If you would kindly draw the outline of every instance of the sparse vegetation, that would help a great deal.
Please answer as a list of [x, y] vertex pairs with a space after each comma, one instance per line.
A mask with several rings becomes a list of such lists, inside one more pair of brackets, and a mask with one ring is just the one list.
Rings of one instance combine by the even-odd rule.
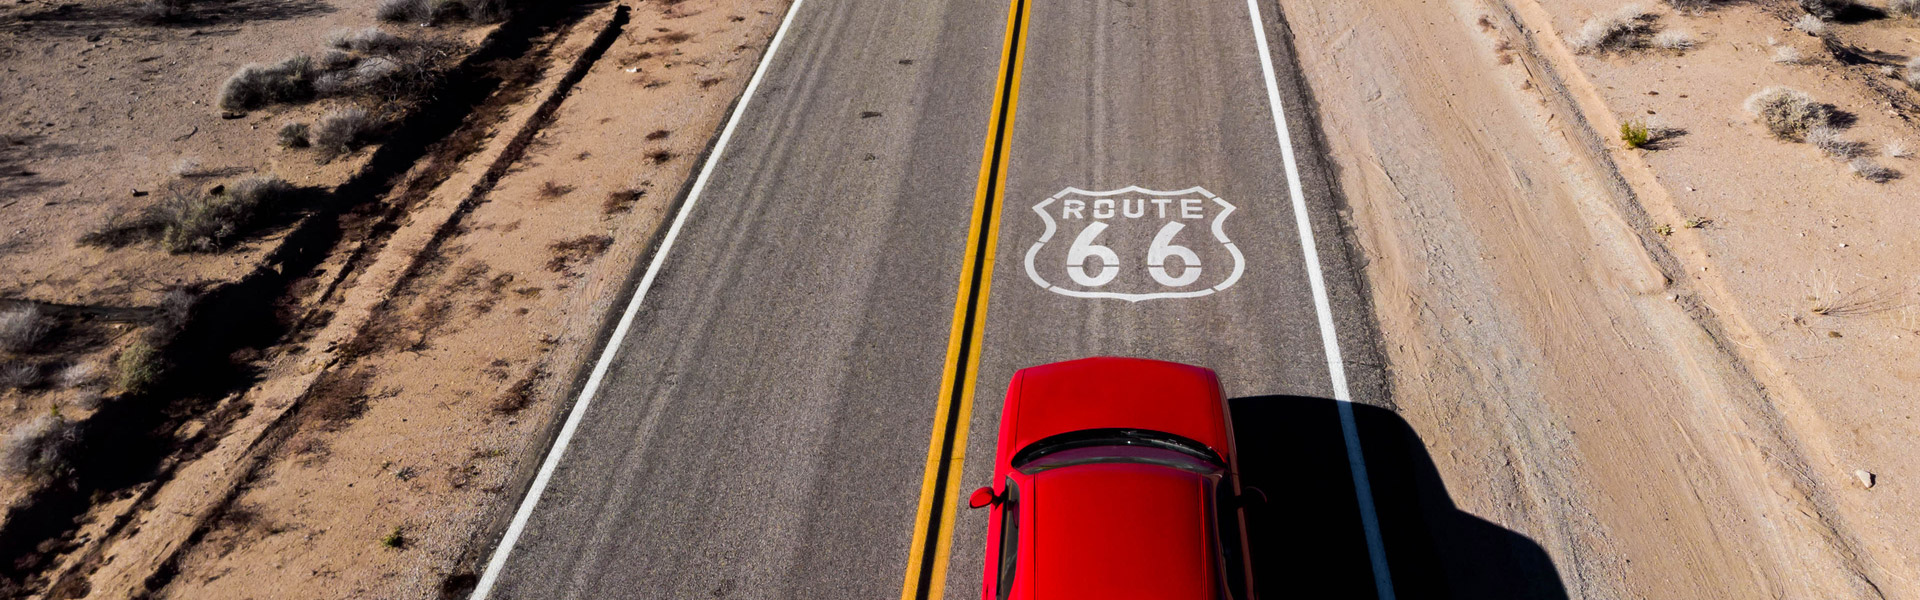
[[1647, 125], [1634, 121], [1626, 121], [1621, 123], [1620, 130], [1620, 138], [1629, 149], [1638, 149], [1646, 146], [1651, 139], [1651, 132]]
[[1845, 138], [1839, 129], [1830, 125], [1817, 125], [1808, 130], [1806, 137], [1807, 143], [1811, 144], [1829, 156], [1839, 160], [1850, 160], [1861, 156], [1866, 150], [1866, 144]]
[[17, 353], [29, 351], [47, 340], [55, 325], [53, 319], [47, 317], [38, 306], [25, 306], [0, 312], [0, 351]]
[[377, 27], [367, 27], [360, 29], [345, 29], [337, 30], [330, 35], [328, 44], [333, 48], [372, 55], [389, 55], [403, 50], [411, 45], [407, 40], [386, 32]]
[[1674, 232], [1674, 228], [1669, 224], [1662, 224], [1654, 227], [1654, 232], [1663, 236], [1669, 236]]
[[1825, 34], [1826, 30], [1826, 23], [1822, 18], [1812, 14], [1805, 14], [1793, 23], [1793, 27], [1798, 30], [1809, 35], [1820, 36]]
[[1678, 11], [1690, 13], [1699, 13], [1711, 8], [1718, 3], [1718, 0], [1666, 0], [1667, 4]]
[[376, 5], [375, 16], [382, 21], [397, 23], [423, 23], [431, 21], [432, 13], [427, 0], [382, 0]]
[[574, 188], [570, 186], [551, 181], [546, 181], [541, 185], [538, 193], [541, 198], [548, 199], [552, 199], [562, 197], [571, 192]]
[[1621, 52], [1648, 46], [1654, 33], [1658, 16], [1637, 5], [1629, 5], [1610, 15], [1589, 19], [1576, 34], [1567, 40], [1575, 51], [1583, 54], [1611, 52]]
[[123, 393], [133, 394], [145, 391], [158, 380], [163, 366], [157, 348], [142, 339], [131, 344], [120, 352], [114, 359], [114, 386]]
[[0, 471], [11, 477], [41, 479], [57, 476], [70, 469], [69, 455], [78, 440], [76, 426], [58, 413], [50, 410], [49, 414], [39, 415], [14, 427], [0, 442]]
[[1857, 4], [1852, 0], [1797, 0], [1798, 5], [1810, 15], [1822, 20], [1831, 20], [1838, 16], [1842, 13], [1854, 8]]
[[1798, 48], [1791, 46], [1781, 46], [1776, 49], [1774, 54], [1771, 59], [1775, 63], [1796, 65], [1808, 63], [1803, 53]]
[[282, 147], [295, 148], [301, 148], [308, 147], [311, 143], [309, 138], [310, 128], [305, 122], [287, 122], [282, 125], [277, 134], [279, 143]]
[[347, 108], [330, 112], [320, 119], [312, 134], [312, 144], [325, 153], [324, 158], [330, 158], [357, 148], [376, 129], [374, 121], [367, 111], [357, 108]]
[[10, 361], [0, 364], [0, 390], [12, 389], [17, 390], [24, 390], [39, 387], [44, 381], [44, 370], [40, 365], [25, 361]]
[[1899, 173], [1868, 158], [1857, 158], [1849, 162], [1849, 169], [1856, 175], [1862, 178], [1875, 183], [1885, 183], [1898, 177]]
[[92, 384], [98, 376], [96, 363], [90, 362], [78, 362], [62, 368], [56, 378], [56, 382], [60, 387], [68, 389], [78, 388]]
[[672, 152], [664, 150], [657, 150], [647, 154], [647, 158], [655, 164], [663, 164], [672, 160], [675, 156]]
[[219, 107], [227, 111], [236, 112], [251, 110], [274, 104], [298, 102], [312, 97], [314, 72], [312, 59], [301, 53], [274, 65], [250, 64], [244, 66], [225, 82], [218, 100]]
[[204, 194], [174, 193], [156, 206], [155, 214], [161, 227], [160, 242], [163, 248], [173, 253], [214, 252], [226, 248], [258, 215], [262, 207], [290, 195], [292, 186], [277, 178], [256, 177], [241, 180], [215, 193]]
[[1685, 223], [1685, 227], [1692, 229], [1703, 229], [1712, 223], [1711, 219], [1708, 219], [1700, 217], [1690, 217]]
[[1683, 30], [1670, 30], [1661, 32], [1653, 37], [1652, 42], [1654, 46], [1664, 49], [1678, 51], [1693, 49], [1699, 42], [1693, 33]]
[[603, 214], [611, 215], [630, 211], [633, 205], [645, 194], [645, 190], [637, 189], [629, 189], [610, 192], [603, 204]]
[[1814, 100], [1810, 95], [1798, 90], [1781, 86], [1774, 86], [1762, 90], [1749, 97], [1745, 102], [1746, 110], [1760, 120], [1776, 138], [1791, 141], [1804, 141], [1809, 131], [1815, 127], [1832, 124], [1834, 112], [1831, 106]]
[[1908, 86], [1916, 90], [1920, 90], [1920, 56], [1915, 56], [1908, 61], [1905, 66], [1906, 71], [1903, 80]]
[[571, 274], [574, 266], [599, 255], [607, 250], [612, 244], [612, 238], [604, 235], [590, 235], [552, 243], [549, 247], [553, 254], [546, 267], [551, 271], [564, 274]]
[[393, 530], [383, 536], [380, 540], [382, 546], [393, 549], [403, 549], [407, 543], [407, 539], [404, 535], [403, 529], [396, 526]]
[[1905, 140], [1893, 140], [1885, 144], [1882, 149], [1885, 157], [1896, 159], [1903, 159], [1912, 156], [1912, 149]]
[[185, 16], [187, 5], [187, 0], [140, 0], [134, 10], [136, 21], [152, 24], [168, 23], [177, 21]]
[[1920, 0], [1889, 0], [1887, 7], [1887, 12], [1892, 15], [1913, 18], [1920, 18]]

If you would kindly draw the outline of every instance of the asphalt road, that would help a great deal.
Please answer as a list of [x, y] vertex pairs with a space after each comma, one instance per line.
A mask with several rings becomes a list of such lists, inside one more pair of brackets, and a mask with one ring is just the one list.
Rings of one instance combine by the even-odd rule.
[[[1335, 391], [1251, 17], [1243, 3], [1034, 2], [1021, 41], [1016, 103], [995, 92], [1011, 87], [1002, 65], [1011, 6], [1005, 0], [804, 0], [662, 263], [600, 386], [494, 579], [491, 598], [892, 598], [909, 589], [950, 598], [977, 596], [984, 514], [944, 505], [929, 526], [929, 448], [950, 437], [955, 469], [943, 487], [947, 499], [986, 482], [1005, 383], [1021, 367], [1097, 354], [1149, 357], [1211, 366], [1242, 405], [1272, 409], [1280, 396], [1334, 397]], [[1376, 403], [1381, 397], [1358, 288], [1334, 217], [1337, 210], [1275, 6], [1264, 5], [1271, 48], [1330, 305], [1356, 399]], [[1316, 489], [1278, 491], [1337, 499], [1334, 515], [1310, 515], [1350, 541], [1327, 546], [1328, 562], [1351, 566], [1354, 597], [1373, 597], [1351, 482], [1335, 475]], [[1243, 445], [1286, 426], [1337, 434], [1307, 457], [1347, 469], [1335, 410], [1235, 424]], [[916, 529], [937, 541], [951, 531], [951, 553], [917, 552]], [[964, 440], [935, 426], [943, 413], [967, 417]], [[968, 307], [971, 284], [978, 284], [974, 317], [956, 328], [956, 305]], [[971, 405], [954, 405], [948, 385], [974, 383]], [[943, 576], [914, 576], [928, 560], [945, 566]], [[968, 255], [993, 250], [974, 278]], [[978, 330], [977, 345], [955, 338]]]

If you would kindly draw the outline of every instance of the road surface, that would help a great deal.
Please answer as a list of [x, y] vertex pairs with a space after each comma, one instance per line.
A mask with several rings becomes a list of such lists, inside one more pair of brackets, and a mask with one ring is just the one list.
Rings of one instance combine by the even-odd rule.
[[[1356, 431], [1341, 404], [1287, 396], [1383, 403], [1363, 300], [1335, 218], [1337, 209], [1277, 8], [1229, 1], [1208, 3], [889, 0], [805, 0], [794, 9], [642, 285], [637, 305], [499, 550], [475, 595], [493, 598], [963, 598], [978, 595], [984, 515], [952, 503], [987, 480], [1005, 382], [1021, 367], [1093, 355], [1141, 356], [1211, 366], [1232, 398], [1248, 479], [1276, 497], [1254, 540], [1266, 588], [1299, 574], [1341, 581], [1333, 597], [1388, 597], [1372, 583], [1389, 570], [1347, 451]], [[1313, 524], [1312, 553], [1284, 550], [1278, 540], [1303, 530], [1289, 522]], [[1361, 405], [1362, 421], [1388, 412]]]

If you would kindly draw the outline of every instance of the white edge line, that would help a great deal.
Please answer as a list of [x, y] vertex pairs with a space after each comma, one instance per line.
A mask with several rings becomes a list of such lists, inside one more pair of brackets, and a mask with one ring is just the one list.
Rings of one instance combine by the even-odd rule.
[[469, 600], [486, 600], [497, 582], [513, 549], [523, 532], [608, 370], [674, 243], [712, 175], [804, 0], [794, 0], [778, 28], [720, 135], [711, 154], [698, 175], [642, 278], [615, 329], [609, 338], [591, 374], [502, 538], [490, 559]]
[[1393, 600], [1395, 596], [1351, 401], [1317, 248], [1303, 193], [1293, 147], [1278, 87], [1276, 73], [1257, 0], [1247, 0], [1267, 93], [1283, 158], [1285, 174], [1305, 256], [1307, 273], [1317, 314], [1358, 505], [1379, 600]]

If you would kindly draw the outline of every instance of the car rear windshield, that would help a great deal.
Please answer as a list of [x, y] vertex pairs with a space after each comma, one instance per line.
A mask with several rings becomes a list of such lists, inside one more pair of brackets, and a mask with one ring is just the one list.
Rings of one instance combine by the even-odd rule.
[[1114, 428], [1085, 430], [1054, 435], [1029, 445], [1016, 453], [1012, 460], [1013, 467], [1029, 474], [1051, 468], [1097, 462], [1140, 462], [1164, 465], [1204, 474], [1214, 474], [1223, 470], [1225, 463], [1217, 453], [1196, 441], [1176, 435], [1151, 430]]

